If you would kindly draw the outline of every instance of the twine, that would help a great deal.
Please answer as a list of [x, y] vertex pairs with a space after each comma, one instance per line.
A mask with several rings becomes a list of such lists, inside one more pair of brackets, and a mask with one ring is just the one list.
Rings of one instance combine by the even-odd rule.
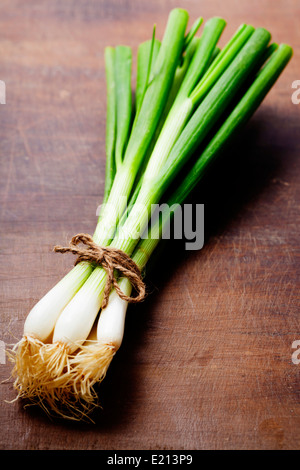
[[[107, 274], [107, 277], [102, 304], [103, 309], [107, 306], [110, 292], [113, 285], [120, 298], [129, 303], [137, 303], [143, 301], [146, 295], [145, 285], [143, 281], [141, 273], [137, 265], [126, 253], [119, 249], [110, 246], [104, 247], [97, 245], [89, 234], [80, 233], [74, 236], [67, 247], [59, 246], [55, 246], [53, 250], [60, 253], [65, 253], [69, 252], [78, 256], [74, 264], [76, 266], [79, 262], [86, 261], [103, 267]], [[128, 279], [137, 293], [136, 297], [131, 297], [124, 294], [120, 288], [115, 277], [116, 270], [124, 277]], [[86, 247], [78, 247], [81, 242]]]

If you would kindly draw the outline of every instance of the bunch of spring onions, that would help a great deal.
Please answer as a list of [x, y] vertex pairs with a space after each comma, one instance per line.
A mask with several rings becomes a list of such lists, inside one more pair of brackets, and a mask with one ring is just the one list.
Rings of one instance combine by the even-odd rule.
[[[222, 50], [217, 45], [226, 24], [222, 18], [212, 18], [205, 22], [201, 35], [197, 36], [203, 18], [198, 18], [187, 33], [188, 13], [181, 9], [174, 9], [170, 13], [162, 41], [155, 38], [155, 27], [151, 39], [139, 45], [137, 56], [137, 80], [134, 100], [131, 88], [132, 50], [127, 46], [107, 47], [105, 53], [107, 88], [106, 167], [104, 196], [98, 221], [93, 237], [95, 243], [120, 249], [132, 258], [142, 271], [159, 242], [165, 227], [176, 211], [199, 182], [208, 168], [252, 115], [275, 82], [291, 57], [292, 51], [288, 45], [270, 44], [271, 34], [264, 29], [242, 24]], [[97, 402], [97, 390], [95, 386], [103, 380], [113, 357], [122, 343], [127, 304], [112, 287], [106, 308], [101, 308], [107, 273], [102, 266], [81, 261], [32, 308], [25, 321], [23, 337], [13, 348], [10, 354], [14, 364], [12, 373], [18, 396], [39, 404], [49, 412], [73, 419], [83, 419]], [[147, 236], [140, 236], [147, 228], [152, 215], [152, 204], [167, 202], [162, 218], [156, 219]], [[132, 288], [128, 278], [119, 276], [118, 283], [124, 293], [130, 297]]]

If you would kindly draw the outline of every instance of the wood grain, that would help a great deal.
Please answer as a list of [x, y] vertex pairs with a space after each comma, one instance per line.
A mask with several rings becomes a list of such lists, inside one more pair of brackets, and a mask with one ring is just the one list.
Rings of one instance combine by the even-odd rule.
[[[298, 0], [210, 1], [185, 1], [181, 3], [189, 11], [192, 21], [200, 14], [206, 19], [214, 15], [225, 17], [228, 24], [221, 41], [222, 45], [242, 22], [269, 28], [275, 41], [290, 43], [294, 49], [294, 58], [234, 146], [223, 158], [213, 175], [209, 175], [192, 200], [205, 204], [205, 246], [198, 252], [186, 252], [179, 240], [163, 246], [168, 259], [162, 261], [159, 250], [153, 268], [149, 267], [147, 281], [151, 294], [143, 305], [130, 307], [124, 343], [113, 363], [101, 390], [103, 409], [96, 415], [96, 425], [52, 422], [37, 409], [23, 409], [19, 403], [7, 404], [15, 396], [11, 381], [1, 384], [1, 449], [297, 449], [300, 445], [299, 365], [292, 364], [292, 342], [300, 339], [299, 316], [299, 195], [300, 106], [291, 102], [291, 83], [299, 77], [300, 40], [297, 19], [300, 13]], [[169, 10], [178, 2], [164, 0], [60, 1], [31, 1], [12, 0], [0, 2], [0, 79], [5, 81], [7, 90], [6, 105], [0, 105], [1, 199], [1, 341], [9, 344], [20, 338], [26, 314], [39, 298], [67, 272], [73, 258], [52, 253], [51, 246], [66, 242], [75, 232], [93, 232], [96, 221], [96, 207], [101, 203], [104, 181], [105, 85], [103, 50], [106, 45], [127, 44], [136, 52], [138, 43], [150, 37], [154, 22], [161, 37]], [[10, 364], [0, 364], [1, 380], [9, 376]]]

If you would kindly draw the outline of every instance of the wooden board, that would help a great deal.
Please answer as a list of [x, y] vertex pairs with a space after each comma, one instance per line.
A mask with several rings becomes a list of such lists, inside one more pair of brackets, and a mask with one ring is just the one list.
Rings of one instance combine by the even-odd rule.
[[[5, 403], [15, 397], [11, 381], [1, 384], [1, 449], [297, 449], [300, 443], [299, 365], [292, 363], [293, 341], [300, 340], [299, 313], [299, 196], [300, 106], [292, 103], [292, 82], [299, 78], [300, 43], [298, 19], [300, 14], [298, 0], [213, 1], [185, 1], [181, 4], [189, 11], [192, 20], [201, 15], [206, 19], [214, 15], [225, 17], [228, 24], [221, 41], [222, 46], [242, 22], [269, 28], [276, 42], [287, 42], [294, 47], [294, 58], [234, 146], [225, 156], [214, 175], [210, 175], [194, 197], [194, 202], [205, 203], [205, 246], [198, 252], [185, 251], [181, 242], [166, 244], [166, 259], [159, 256], [156, 265], [146, 278], [150, 292], [146, 303], [129, 309], [124, 342], [111, 367], [102, 388], [103, 411], [98, 413], [94, 425], [49, 420], [40, 410], [22, 408], [19, 403]], [[20, 338], [26, 313], [71, 267], [73, 258], [52, 253], [53, 245], [66, 242], [76, 232], [94, 232], [96, 212], [103, 193], [105, 158], [104, 144], [106, 99], [103, 51], [106, 45], [128, 44], [136, 52], [138, 43], [149, 38], [156, 22], [158, 37], [162, 36], [168, 13], [178, 3], [170, 0], [46, 1], [2, 0], [0, 7], [0, 79], [6, 82], [6, 105], [0, 105], [1, 223], [1, 341], [7, 345]], [[0, 364], [1, 381], [10, 375], [10, 364]]]

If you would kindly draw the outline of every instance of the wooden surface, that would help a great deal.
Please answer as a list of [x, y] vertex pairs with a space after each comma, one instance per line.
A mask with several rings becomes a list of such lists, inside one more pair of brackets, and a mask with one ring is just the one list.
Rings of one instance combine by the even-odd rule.
[[[299, 365], [292, 363], [292, 342], [300, 339], [299, 316], [299, 196], [300, 106], [291, 103], [292, 82], [300, 77], [299, 2], [295, 0], [215, 1], [184, 1], [180, 4], [188, 9], [192, 20], [201, 15], [206, 19], [214, 15], [223, 16], [229, 22], [221, 41], [222, 45], [243, 21], [270, 29], [276, 42], [289, 42], [294, 48], [294, 58], [234, 146], [226, 155], [214, 176], [210, 175], [194, 197], [194, 202], [205, 203], [205, 247], [197, 252], [186, 252], [180, 242], [166, 245], [167, 260], [157, 257], [156, 268], [149, 272], [147, 281], [151, 294], [143, 305], [129, 308], [125, 340], [110, 369], [102, 388], [103, 411], [97, 414], [95, 425], [50, 421], [39, 409], [24, 410], [19, 403], [5, 403], [15, 397], [11, 381], [1, 384], [1, 449], [295, 449], [300, 447]], [[76, 232], [93, 232], [96, 221], [96, 208], [101, 201], [104, 180], [105, 86], [103, 52], [105, 45], [128, 44], [136, 51], [138, 43], [149, 38], [154, 22], [161, 37], [168, 13], [178, 2], [158, 0], [66, 1], [34, 1], [2, 0], [0, 6], [0, 79], [6, 82], [6, 105], [0, 105], [1, 205], [1, 341], [8, 345], [21, 337], [25, 316], [37, 300], [69, 270], [73, 258], [52, 253], [52, 245], [65, 242]], [[0, 364], [1, 380], [9, 376], [10, 364]]]

